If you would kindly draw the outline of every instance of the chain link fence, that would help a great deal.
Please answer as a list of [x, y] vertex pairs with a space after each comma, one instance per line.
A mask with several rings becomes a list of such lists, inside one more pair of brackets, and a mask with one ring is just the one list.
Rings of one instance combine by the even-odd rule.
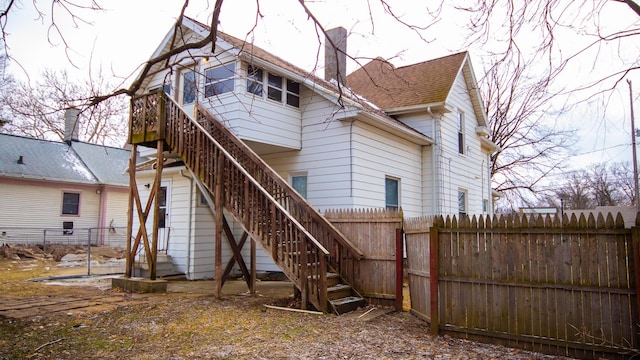
[[76, 245], [107, 246], [115, 248], [126, 248], [126, 227], [84, 228], [62, 229], [64, 228], [32, 228], [10, 227], [0, 227], [0, 245], [41, 245], [45, 252], [48, 245]]
[[[6, 246], [24, 246], [41, 248], [42, 253], [50, 253], [60, 247], [70, 246], [84, 249], [85, 253], [78, 258], [72, 258], [72, 261], [65, 261], [64, 266], [73, 267], [86, 265], [88, 275], [111, 273], [124, 273], [125, 258], [113, 258], [106, 261], [94, 261], [95, 257], [92, 251], [108, 248], [116, 249], [116, 255], [118, 250], [126, 248], [126, 227], [86, 228], [75, 228], [71, 229], [57, 228], [0, 227], [0, 247]], [[98, 254], [104, 254], [106, 250], [101, 250]], [[113, 254], [113, 250], [109, 252]]]

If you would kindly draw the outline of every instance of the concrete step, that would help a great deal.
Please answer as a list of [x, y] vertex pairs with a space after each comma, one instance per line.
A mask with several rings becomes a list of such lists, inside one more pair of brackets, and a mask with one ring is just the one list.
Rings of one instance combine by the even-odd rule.
[[[164, 253], [157, 253], [156, 272], [156, 277], [161, 277], [170, 275], [174, 275], [172, 259], [171, 256]], [[134, 264], [136, 276], [137, 275], [144, 278], [149, 278], [150, 276], [149, 268], [148, 264], [146, 260], [146, 256], [140, 255], [138, 259]]]

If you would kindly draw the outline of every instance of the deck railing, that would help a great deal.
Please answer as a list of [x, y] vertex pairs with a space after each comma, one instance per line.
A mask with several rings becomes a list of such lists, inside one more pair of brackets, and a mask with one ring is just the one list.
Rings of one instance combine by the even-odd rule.
[[258, 156], [222, 124], [217, 121], [201, 106], [196, 107], [197, 122], [191, 119], [178, 104], [161, 92], [157, 92], [133, 98], [131, 109], [131, 142], [155, 146], [155, 140], [164, 139], [171, 148], [202, 181], [210, 192], [221, 191], [221, 203], [270, 254], [274, 260], [314, 306], [323, 311], [327, 309], [326, 274], [330, 267], [337, 272], [348, 282], [354, 284], [356, 263], [364, 254], [347, 239]]

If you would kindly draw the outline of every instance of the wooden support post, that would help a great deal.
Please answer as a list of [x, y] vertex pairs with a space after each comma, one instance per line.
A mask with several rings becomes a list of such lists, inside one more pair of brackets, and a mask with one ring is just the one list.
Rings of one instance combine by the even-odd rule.
[[256, 243], [253, 237], [251, 237], [250, 252], [251, 250], [250, 259], [250, 264], [251, 270], [250, 268], [251, 273], [250, 290], [251, 295], [254, 296], [256, 295], [255, 287], [257, 275], [256, 277]]
[[307, 258], [307, 244], [308, 240], [305, 235], [300, 235], [301, 239], [299, 248], [300, 256], [299, 272], [301, 288], [301, 309], [307, 309], [308, 298], [309, 290], [309, 278], [307, 270], [309, 266], [309, 262]]
[[132, 243], [131, 245], [133, 231], [134, 195], [134, 188], [137, 187], [135, 178], [136, 170], [137, 144], [132, 144], [130, 160], [129, 161], [129, 193], [127, 213], [127, 221], [126, 244], [126, 252], [125, 277], [129, 279], [132, 275], [133, 264], [135, 255], [132, 252]]
[[222, 246], [223, 224], [223, 195], [222, 191], [223, 181], [223, 156], [218, 150], [215, 155], [215, 161], [216, 167], [214, 196], [215, 200], [215, 225], [216, 229], [215, 244], [215, 271], [216, 293], [217, 298], [220, 300], [222, 296], [221, 292], [223, 276], [222, 261]]
[[156, 178], [154, 184], [155, 189], [154, 212], [152, 233], [151, 256], [150, 268], [149, 271], [151, 280], [156, 280], [158, 242], [159, 230], [158, 231], [159, 217], [160, 190], [164, 159], [163, 154], [164, 140], [157, 140], [157, 153], [156, 174]]
[[326, 256], [321, 254], [320, 257], [320, 261], [319, 282], [318, 286], [319, 292], [319, 302], [322, 307], [320, 310], [324, 312], [328, 312], [328, 305], [327, 282], [327, 260]]
[[439, 304], [438, 281], [438, 274], [439, 268], [438, 263], [439, 251], [438, 227], [432, 226], [430, 230], [429, 246], [430, 258], [430, 301], [431, 335], [438, 335], [439, 331]]
[[402, 229], [398, 228], [396, 231], [396, 236], [395, 257], [396, 273], [395, 300], [395, 311], [403, 311], [403, 260], [404, 254]]

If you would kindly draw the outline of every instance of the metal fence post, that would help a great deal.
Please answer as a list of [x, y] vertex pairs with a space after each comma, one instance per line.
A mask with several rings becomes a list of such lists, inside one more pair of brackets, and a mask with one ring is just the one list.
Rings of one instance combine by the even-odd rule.
[[46, 253], [46, 229], [44, 229], [43, 232], [43, 252]]

